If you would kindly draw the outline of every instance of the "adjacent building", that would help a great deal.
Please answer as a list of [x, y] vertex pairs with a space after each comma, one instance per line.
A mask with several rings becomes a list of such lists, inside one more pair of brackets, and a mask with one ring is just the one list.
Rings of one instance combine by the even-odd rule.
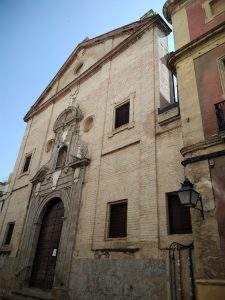
[[192, 210], [192, 222], [195, 252], [195, 280], [199, 299], [225, 299], [225, 192], [225, 147], [224, 143], [225, 131], [225, 44], [225, 0], [207, 0], [185, 1], [173, 0], [165, 2], [164, 15], [168, 21], [172, 23], [173, 27], [176, 51], [170, 57], [168, 63], [172, 71], [176, 74], [178, 79], [181, 119], [182, 124], [183, 146], [181, 150], [185, 174], [195, 185], [195, 187], [201, 194], [204, 212], [204, 221], [200, 216], [199, 212]]

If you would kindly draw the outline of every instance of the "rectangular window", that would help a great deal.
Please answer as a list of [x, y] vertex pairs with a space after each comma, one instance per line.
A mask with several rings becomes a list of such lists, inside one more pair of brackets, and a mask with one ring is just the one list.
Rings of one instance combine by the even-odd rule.
[[221, 63], [221, 78], [223, 87], [225, 88], [225, 60], [224, 56], [221, 60], [220, 65]]
[[112, 203], [111, 203], [109, 207], [109, 220], [108, 237], [111, 238], [119, 238], [126, 237], [127, 235], [127, 201], [122, 202]]
[[224, 56], [219, 58], [218, 59], [218, 65], [220, 77], [221, 84], [223, 91], [223, 95], [225, 95], [225, 58]]
[[125, 102], [127, 103], [123, 104], [122, 105], [115, 108], [115, 129], [116, 129], [124, 125], [129, 123], [130, 104], [130, 102]]
[[12, 237], [15, 224], [14, 222], [10, 222], [12, 223], [8, 223], [7, 228], [6, 236], [5, 238], [4, 245], [9, 245], [11, 241]]
[[0, 212], [4, 211], [3, 210], [4, 204], [4, 200], [3, 200], [1, 201], [0, 202]]
[[27, 155], [25, 158], [25, 160], [22, 172], [23, 173], [27, 172], [29, 169], [30, 164], [32, 155], [30, 154], [31, 155]]
[[185, 234], [192, 233], [191, 218], [190, 213], [190, 209], [181, 204], [180, 200], [177, 193], [175, 192], [173, 193], [168, 193], [167, 196], [168, 205], [169, 223], [169, 234]]
[[212, 13], [212, 15], [215, 16], [219, 15], [219, 14], [224, 12], [225, 10], [225, 1], [223, 0], [213, 0], [210, 2], [210, 6]]

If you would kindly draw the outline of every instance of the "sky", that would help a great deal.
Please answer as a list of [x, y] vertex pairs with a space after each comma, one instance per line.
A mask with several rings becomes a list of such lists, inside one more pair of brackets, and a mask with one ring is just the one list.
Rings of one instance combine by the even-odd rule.
[[[152, 9], [161, 14], [163, 5], [166, 0], [107, 0], [109, 1], [97, 0], [93, 1], [89, 0], [0, 0], [0, 64], [1, 68], [0, 79], [0, 181], [5, 181], [13, 170], [26, 125], [23, 120], [24, 115], [42, 92], [76, 46], [76, 45], [87, 37], [91, 38], [98, 35], [137, 20], [148, 11]], [[173, 39], [170, 34], [169, 46], [173, 50]]]

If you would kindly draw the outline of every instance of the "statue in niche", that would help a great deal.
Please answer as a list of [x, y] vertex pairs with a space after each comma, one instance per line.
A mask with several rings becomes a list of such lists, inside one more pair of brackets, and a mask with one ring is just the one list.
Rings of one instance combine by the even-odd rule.
[[[43, 182], [39, 179], [43, 176], [44, 178], [47, 174], [51, 182], [52, 180], [52, 189], [55, 189], [57, 187], [57, 183], [60, 177], [67, 173], [70, 167], [75, 170], [74, 179], [78, 180], [79, 174], [80, 172], [76, 171], [76, 168], [80, 168], [82, 165], [86, 165], [89, 161], [88, 156], [88, 149], [86, 145], [81, 141], [79, 134], [79, 122], [83, 119], [83, 115], [78, 105], [75, 107], [69, 107], [62, 112], [58, 117], [55, 122], [53, 129], [55, 134], [55, 141], [51, 157], [48, 163], [40, 170], [37, 173], [33, 179], [33, 182]], [[36, 188], [36, 193], [38, 193], [41, 187], [40, 188], [40, 183]]]

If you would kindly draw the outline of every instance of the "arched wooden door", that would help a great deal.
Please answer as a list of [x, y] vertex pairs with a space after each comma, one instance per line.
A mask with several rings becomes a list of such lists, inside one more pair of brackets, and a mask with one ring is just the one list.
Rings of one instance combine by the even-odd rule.
[[63, 223], [64, 209], [62, 201], [58, 198], [51, 201], [44, 214], [39, 236], [37, 247], [32, 270], [30, 281], [30, 286], [42, 289], [51, 289], [53, 284], [58, 251], [62, 228]]

